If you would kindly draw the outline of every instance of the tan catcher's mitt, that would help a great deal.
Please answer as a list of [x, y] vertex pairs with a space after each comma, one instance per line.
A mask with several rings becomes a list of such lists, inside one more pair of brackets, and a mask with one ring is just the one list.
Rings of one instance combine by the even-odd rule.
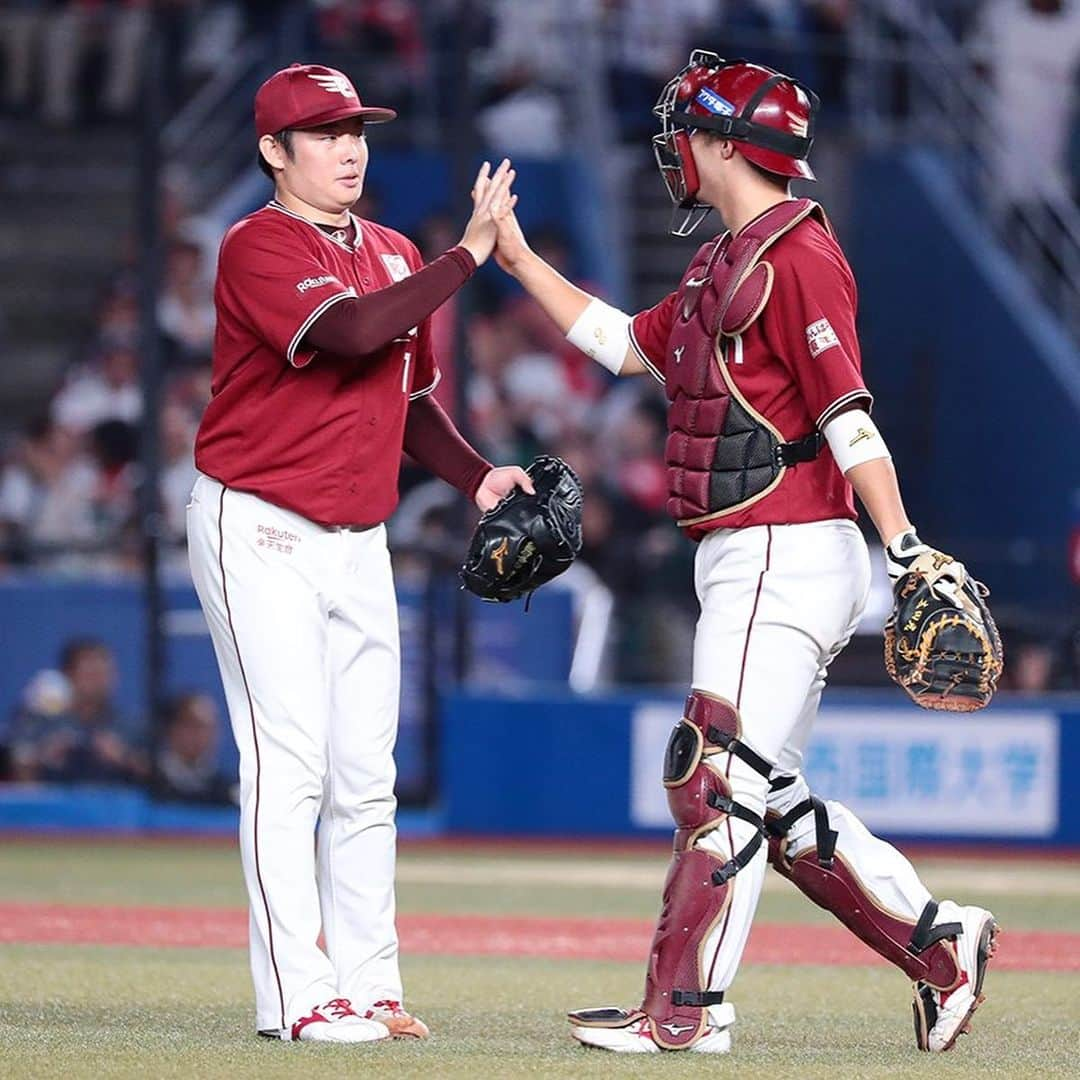
[[989, 591], [986, 586], [967, 575], [962, 566], [933, 549], [913, 559], [894, 585], [894, 608], [884, 627], [885, 663], [889, 676], [907, 692], [918, 705], [928, 709], [967, 712], [983, 708], [990, 702], [1003, 668], [1002, 643], [985, 599]]

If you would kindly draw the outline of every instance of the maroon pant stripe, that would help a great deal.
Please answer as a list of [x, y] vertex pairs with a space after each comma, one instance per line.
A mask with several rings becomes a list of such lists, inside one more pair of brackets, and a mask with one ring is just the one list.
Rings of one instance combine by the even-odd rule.
[[[753, 605], [745, 636], [736, 701], [736, 709], [740, 707], [750, 637], [759, 602], [764, 574], [770, 568], [772, 535], [771, 526], [767, 526], [767, 540], [765, 565], [759, 576]], [[710, 989], [719, 953], [726, 935], [734, 901], [733, 891], [736, 885], [738, 875], [734, 875], [726, 885], [732, 892], [717, 945], [705, 983], [704, 989]], [[726, 822], [730, 849], [732, 853], [736, 850], [729, 816]], [[731, 755], [729, 753], [726, 775], [730, 776]]]
[[739, 682], [736, 700], [736, 708], [740, 707], [750, 639], [761, 593], [764, 574], [770, 567], [772, 534], [771, 525], [767, 525], [767, 542], [764, 568], [759, 575], [754, 602], [744, 641], [744, 647], [740, 671]]
[[255, 802], [253, 822], [253, 841], [256, 876], [263, 904], [267, 922], [269, 950], [278, 990], [282, 1030], [286, 1026], [282, 985], [274, 948], [273, 931], [268, 902], [261, 874], [258, 839], [261, 768], [260, 752], [252, 699], [229, 604], [224, 558], [223, 515], [225, 489], [223, 485], [220, 498], [218, 527], [219, 533], [219, 563], [223, 596], [230, 631], [248, 704], [255, 755], [256, 768], [255, 787]]

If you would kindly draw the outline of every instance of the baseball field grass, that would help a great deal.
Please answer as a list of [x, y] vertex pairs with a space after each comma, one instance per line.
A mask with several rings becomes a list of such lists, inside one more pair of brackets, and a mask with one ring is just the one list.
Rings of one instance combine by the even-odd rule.
[[430, 1042], [341, 1047], [271, 1042], [255, 1038], [244, 939], [243, 893], [237, 852], [223, 843], [43, 842], [0, 841], [0, 1078], [313, 1077], [365, 1076], [438, 1078], [699, 1076], [752, 1078], [1075, 1077], [1080, 1013], [1080, 859], [931, 856], [916, 860], [935, 893], [990, 906], [1005, 928], [974, 1029], [949, 1055], [921, 1055], [913, 1048], [909, 984], [896, 971], [873, 958], [774, 874], [767, 887], [743, 969], [730, 995], [738, 1014], [733, 1053], [726, 1059], [683, 1054], [615, 1056], [581, 1048], [569, 1038], [563, 1013], [568, 1007], [639, 1000], [644, 956], [666, 862], [664, 844], [635, 849], [404, 844], [400, 861], [399, 905], [408, 1003], [435, 1032]]

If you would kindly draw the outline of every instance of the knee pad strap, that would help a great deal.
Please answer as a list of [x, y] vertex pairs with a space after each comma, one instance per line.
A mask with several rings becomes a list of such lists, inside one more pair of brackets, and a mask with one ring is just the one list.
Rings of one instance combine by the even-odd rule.
[[724, 698], [694, 689], [686, 699], [684, 720], [698, 728], [707, 743], [735, 755], [768, 780], [774, 766], [742, 742], [741, 721], [737, 708]]
[[691, 850], [700, 838], [718, 827], [726, 817], [735, 817], [753, 826], [755, 832], [745, 846], [711, 875], [715, 885], [722, 885], [752, 860], [761, 845], [765, 827], [762, 817], [732, 799], [730, 785], [724, 774], [710, 762], [721, 750], [716, 749], [721, 745], [710, 733], [715, 730], [712, 718], [731, 725], [732, 719], [737, 726], [737, 713], [718, 699], [709, 699], [718, 703], [715, 716], [705, 716], [705, 726], [685, 716], [672, 732], [665, 755], [664, 780], [670, 809], [676, 825], [675, 851]]
[[769, 835], [782, 843], [786, 838], [793, 824], [809, 813], [813, 811], [815, 822], [817, 860], [822, 867], [831, 868], [839, 832], [830, 828], [827, 808], [823, 800], [811, 794], [809, 797], [796, 805], [781, 817], [767, 820], [765, 827]]

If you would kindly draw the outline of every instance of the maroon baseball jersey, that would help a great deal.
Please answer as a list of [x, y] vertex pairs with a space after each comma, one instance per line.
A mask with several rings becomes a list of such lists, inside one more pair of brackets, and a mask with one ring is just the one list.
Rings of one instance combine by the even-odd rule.
[[[857, 296], [854, 278], [841, 249], [816, 220], [807, 218], [768, 249], [767, 258], [776, 271], [772, 291], [763, 313], [741, 336], [726, 343], [728, 369], [738, 390], [754, 409], [774, 424], [786, 441], [795, 440], [823, 427], [843, 407], [854, 402], [869, 409], [872, 399], [862, 380], [860, 355], [855, 326]], [[696, 539], [711, 529], [766, 524], [790, 524], [835, 518], [856, 518], [852, 489], [825, 446], [815, 460], [788, 468], [778, 488], [753, 505], [687, 529]], [[672, 293], [651, 309], [636, 314], [631, 325], [631, 343], [647, 368], [663, 382], [676, 294]]]
[[430, 320], [369, 355], [346, 358], [303, 349], [303, 336], [320, 314], [339, 301], [389, 286], [422, 266], [421, 255], [407, 237], [373, 222], [357, 220], [355, 248], [346, 241], [347, 232], [331, 235], [273, 201], [233, 226], [222, 241], [215, 290], [217, 325], [213, 354], [212, 397], [198, 431], [194, 459], [199, 470], [228, 486], [246, 491], [326, 525], [368, 525], [383, 522], [396, 507], [405, 418], [410, 400], [431, 392], [440, 378], [431, 341]]

